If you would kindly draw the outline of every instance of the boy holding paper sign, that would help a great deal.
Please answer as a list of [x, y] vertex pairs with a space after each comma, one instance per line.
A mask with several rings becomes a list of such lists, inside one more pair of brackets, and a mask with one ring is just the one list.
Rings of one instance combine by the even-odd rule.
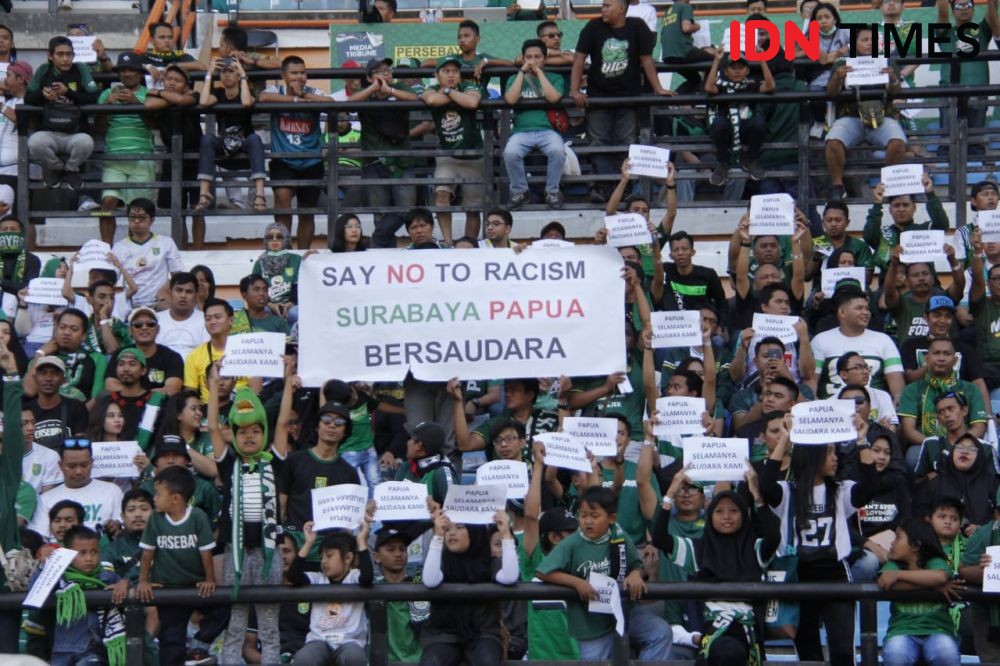
[[[950, 222], [941, 201], [933, 189], [933, 182], [925, 172], [922, 178], [926, 200], [926, 208], [929, 220], [918, 223], [913, 220], [918, 206], [913, 195], [906, 194], [889, 197], [884, 196], [885, 185], [880, 182], [872, 192], [873, 203], [868, 213], [863, 231], [863, 239], [874, 251], [873, 266], [883, 272], [887, 268], [891, 249], [900, 244], [900, 234], [905, 231], [939, 230], [948, 231]], [[888, 201], [891, 224], [883, 225], [883, 202]]]

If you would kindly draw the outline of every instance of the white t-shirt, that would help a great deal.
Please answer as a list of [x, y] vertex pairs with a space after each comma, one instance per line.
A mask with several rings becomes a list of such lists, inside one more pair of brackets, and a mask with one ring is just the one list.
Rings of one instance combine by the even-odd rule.
[[35, 491], [41, 493], [42, 487], [64, 483], [64, 477], [59, 465], [60, 459], [58, 453], [44, 446], [34, 444], [28, 452], [23, 456], [23, 480], [33, 487]]
[[903, 373], [903, 368], [899, 351], [892, 339], [886, 334], [866, 329], [860, 336], [850, 337], [843, 334], [838, 327], [818, 334], [813, 338], [811, 346], [820, 378], [827, 380], [819, 385], [820, 398], [836, 395], [844, 385], [836, 370], [837, 361], [844, 353], [855, 352], [862, 356], [871, 369], [871, 383], [884, 384], [885, 375], [891, 373]]
[[899, 420], [891, 395], [886, 391], [868, 386], [866, 388], [871, 398], [871, 419], [878, 422], [887, 416], [893, 425], [899, 425]]
[[[124, 291], [116, 291], [112, 311], [112, 317], [122, 321], [126, 321], [132, 307]], [[74, 297], [73, 307], [80, 310], [90, 318], [93, 314], [93, 310], [85, 295], [77, 293]]]
[[[16, 123], [10, 120], [0, 112], [0, 175], [17, 175], [18, 147], [18, 137]], [[20, 98], [3, 98], [2, 107], [13, 109], [24, 101]]]
[[42, 344], [52, 339], [54, 331], [54, 323], [56, 316], [63, 308], [58, 308], [50, 310], [51, 306], [47, 305], [28, 303], [28, 315], [30, 318], [32, 327], [26, 338], [27, 342]]
[[110, 519], [121, 521], [121, 512], [122, 492], [115, 484], [99, 480], [92, 480], [87, 486], [71, 489], [61, 485], [39, 496], [39, 502], [29, 528], [44, 537], [50, 537], [49, 524], [49, 509], [61, 500], [71, 500], [82, 505], [85, 511], [84, 525], [93, 529], [97, 529]]
[[[347, 643], [354, 643], [363, 648], [366, 646], [368, 629], [363, 602], [314, 602], [312, 606], [307, 641], [323, 641], [333, 648]], [[305, 572], [312, 585], [331, 585], [329, 580], [322, 572]], [[360, 573], [359, 569], [352, 569], [340, 584], [346, 585], [359, 583]]]
[[180, 321], [173, 319], [169, 310], [160, 311], [157, 315], [160, 329], [156, 340], [157, 344], [165, 346], [180, 354], [183, 359], [197, 346], [209, 341], [210, 337], [204, 325], [204, 314], [196, 308], [186, 320]]
[[132, 299], [135, 307], [155, 305], [157, 291], [168, 282], [171, 273], [184, 270], [184, 266], [175, 242], [169, 237], [153, 234], [143, 243], [137, 243], [128, 236], [114, 244], [112, 251], [122, 263], [126, 272], [132, 277], [138, 288]]
[[657, 29], [657, 21], [656, 8], [650, 4], [644, 4], [640, 2], [639, 4], [629, 4], [626, 16], [640, 18], [647, 24], [651, 32], [656, 33]]

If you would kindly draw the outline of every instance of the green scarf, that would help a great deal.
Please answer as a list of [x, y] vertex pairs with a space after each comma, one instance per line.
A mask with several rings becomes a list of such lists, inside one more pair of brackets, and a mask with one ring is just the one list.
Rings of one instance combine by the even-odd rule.
[[[90, 590], [104, 590], [109, 586], [97, 577], [99, 570], [88, 574], [69, 567], [64, 573], [59, 582], [59, 587], [56, 592], [56, 617], [57, 625], [67, 626], [84, 619], [88, 611], [84, 592]], [[124, 619], [120, 611], [115, 606], [95, 611], [103, 634], [102, 639], [107, 652], [109, 666], [126, 666], [126, 640]]]
[[9, 277], [5, 273], [4, 277], [20, 284], [24, 280], [26, 257], [27, 253], [24, 249], [24, 238], [21, 234], [14, 232], [0, 232], [0, 255], [7, 256], [17, 254], [17, 258], [14, 267], [13, 275]]
[[254, 456], [246, 457], [239, 453], [233, 444], [233, 452], [237, 462], [233, 465], [231, 518], [231, 545], [234, 573], [233, 598], [238, 595], [244, 563], [243, 474], [244, 467], [251, 471], [259, 467], [261, 476], [262, 508], [262, 546], [264, 554], [263, 576], [267, 575], [272, 565], [278, 534], [278, 502], [273, 467], [270, 463], [274, 456], [265, 450], [268, 442], [268, 429], [266, 413], [257, 395], [250, 388], [242, 388], [237, 390], [229, 416], [229, 423], [236, 441], [236, 429], [257, 423], [262, 427], [264, 444], [261, 451]]
[[747, 666], [760, 666], [763, 662], [759, 642], [757, 636], [755, 615], [751, 606], [744, 610], [732, 604], [718, 603], [706, 605], [705, 616], [707, 626], [702, 638], [699, 654], [707, 662], [711, 644], [716, 640], [726, 634], [734, 624], [744, 632], [748, 645]]

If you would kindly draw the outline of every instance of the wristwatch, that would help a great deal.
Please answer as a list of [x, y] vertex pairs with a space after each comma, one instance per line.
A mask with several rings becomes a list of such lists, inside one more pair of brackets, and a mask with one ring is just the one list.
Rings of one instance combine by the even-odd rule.
[[447, 87], [442, 89], [442, 93], [446, 95], [450, 95], [453, 91], [453, 89], [449, 87]]

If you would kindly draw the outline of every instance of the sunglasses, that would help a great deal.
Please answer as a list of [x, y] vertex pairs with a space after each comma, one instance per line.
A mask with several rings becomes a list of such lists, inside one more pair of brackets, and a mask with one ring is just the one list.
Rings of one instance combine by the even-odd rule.
[[541, 36], [541, 37], [546, 38], [560, 38], [564, 35], [563, 34], [562, 32], [552, 32]]
[[320, 422], [324, 425], [344, 426], [347, 422], [346, 419], [329, 414], [324, 414], [320, 416]]
[[282, 240], [285, 238], [281, 235], [279, 235], [271, 234], [266, 236], [267, 241], [268, 240]]
[[134, 322], [130, 325], [134, 328], [141, 329], [150, 329], [158, 327], [158, 323], [154, 321], [143, 321], [141, 322]]
[[853, 400], [854, 404], [859, 405], [865, 404], [869, 401], [862, 395], [857, 395], [852, 397], [847, 397], [841, 398], [847, 400]]
[[71, 438], [63, 440], [63, 449], [91, 449], [91, 440], [84, 438]]

